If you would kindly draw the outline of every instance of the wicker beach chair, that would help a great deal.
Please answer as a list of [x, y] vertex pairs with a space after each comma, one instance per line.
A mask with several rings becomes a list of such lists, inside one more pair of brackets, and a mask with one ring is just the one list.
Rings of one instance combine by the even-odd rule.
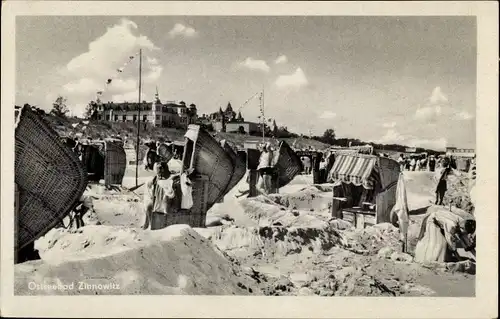
[[238, 154], [230, 147], [228, 143], [224, 141], [222, 145], [224, 149], [230, 156], [233, 162], [233, 170], [230, 181], [225, 191], [224, 190], [224, 195], [230, 192], [238, 183], [242, 179], [246, 172], [246, 164]]
[[299, 156], [297, 155], [285, 141], [281, 141], [280, 143], [278, 155], [276, 163], [274, 167], [279, 175], [278, 180], [278, 187], [280, 188], [290, 183], [296, 175], [303, 171], [303, 166]]
[[125, 151], [123, 147], [123, 142], [109, 140], [105, 142], [105, 154], [104, 158], [105, 162], [104, 169], [104, 180], [106, 186], [113, 185], [121, 185], [124, 177], [127, 163]]
[[159, 145], [157, 149], [157, 153], [160, 157], [162, 161], [168, 162], [173, 158], [174, 154], [171, 146], [164, 143], [163, 143]]
[[62, 142], [57, 134], [48, 123], [28, 107], [24, 107], [18, 115], [15, 132], [15, 180], [17, 192], [15, 245], [16, 252], [42, 236], [61, 221], [75, 206], [85, 190], [87, 183], [87, 174], [85, 169], [78, 157], [69, 147]]
[[195, 175], [207, 176], [209, 185], [207, 201], [208, 209], [222, 197], [224, 196], [232, 177], [234, 169], [233, 159], [209, 133], [197, 125], [189, 125], [186, 135], [186, 145], [184, 150], [183, 165], [183, 169], [194, 169]]

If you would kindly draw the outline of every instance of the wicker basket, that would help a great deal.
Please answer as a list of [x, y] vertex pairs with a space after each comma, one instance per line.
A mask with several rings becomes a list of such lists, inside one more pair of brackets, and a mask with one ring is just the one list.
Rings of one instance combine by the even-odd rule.
[[126, 155], [122, 142], [106, 141], [105, 146], [105, 156], [104, 177], [105, 185], [121, 185], [124, 177], [127, 164]]
[[[222, 147], [208, 132], [196, 125], [189, 125], [186, 135], [186, 143], [184, 148], [183, 165], [183, 169], [194, 169], [197, 175], [206, 176], [208, 179], [208, 185], [207, 210], [222, 197], [225, 193], [231, 180], [234, 169], [233, 161], [231, 157]], [[193, 191], [196, 189], [193, 186]]]
[[285, 141], [281, 141], [280, 144], [278, 155], [276, 163], [274, 167], [279, 175], [278, 180], [278, 187], [280, 188], [286, 185], [291, 182], [293, 178], [303, 170], [303, 166], [299, 156], [295, 153]]
[[84, 192], [87, 184], [87, 174], [82, 164], [75, 153], [67, 146], [63, 144], [57, 134], [47, 123], [28, 107], [24, 107], [21, 111], [17, 120], [15, 134], [15, 183], [17, 184], [19, 197], [16, 211], [18, 223], [16, 243], [16, 250], [20, 249], [42, 236], [57, 224], [71, 211]]
[[224, 195], [230, 192], [238, 183], [242, 179], [246, 172], [246, 167], [245, 163], [237, 153], [231, 148], [227, 142], [224, 142], [222, 146], [223, 146], [224, 150], [229, 154], [233, 162], [233, 170], [230, 181], [224, 193]]

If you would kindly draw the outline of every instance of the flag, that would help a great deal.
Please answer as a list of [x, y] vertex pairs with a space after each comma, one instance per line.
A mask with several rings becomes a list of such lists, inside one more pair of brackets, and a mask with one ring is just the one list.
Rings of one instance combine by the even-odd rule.
[[[118, 73], [122, 73], [127, 65], [131, 62], [131, 60], [135, 58], [139, 53], [138, 51], [135, 55], [133, 55], [129, 56], [129, 60], [124, 63], [122, 67], [116, 69], [117, 74]], [[112, 83], [113, 79], [113, 77], [111, 77], [107, 79], [106, 84], [106, 88]], [[101, 91], [97, 91], [97, 95], [99, 96], [103, 94], [104, 92], [104, 90], [99, 90]]]

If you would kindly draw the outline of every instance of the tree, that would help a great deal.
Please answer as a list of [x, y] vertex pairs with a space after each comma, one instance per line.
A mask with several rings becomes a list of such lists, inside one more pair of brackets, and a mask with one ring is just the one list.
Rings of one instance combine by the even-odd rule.
[[97, 109], [98, 105], [96, 102], [92, 101], [86, 106], [84, 117], [87, 119], [95, 119], [97, 113]]
[[60, 96], [59, 95], [53, 104], [53, 107], [51, 111], [51, 114], [59, 117], [65, 117], [66, 115], [69, 111], [66, 105], [66, 101], [67, 101], [64, 97]]
[[334, 144], [335, 140], [335, 131], [332, 129], [328, 129], [323, 133], [322, 140], [323, 140], [322, 142], [329, 144]]

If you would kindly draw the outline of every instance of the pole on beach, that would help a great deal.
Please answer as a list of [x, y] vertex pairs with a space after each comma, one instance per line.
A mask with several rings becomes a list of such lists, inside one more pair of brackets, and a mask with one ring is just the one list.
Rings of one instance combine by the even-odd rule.
[[263, 87], [262, 94], [261, 104], [262, 114], [262, 132], [263, 144], [265, 141], [265, 121], [264, 104], [264, 89]]
[[140, 134], [140, 118], [141, 102], [141, 98], [142, 66], [142, 49], [140, 49], [139, 54], [139, 77], [138, 98], [138, 111], [137, 126], [137, 130], [136, 151], [136, 165], [135, 182], [136, 188], [138, 185], [138, 170], [139, 156]]

